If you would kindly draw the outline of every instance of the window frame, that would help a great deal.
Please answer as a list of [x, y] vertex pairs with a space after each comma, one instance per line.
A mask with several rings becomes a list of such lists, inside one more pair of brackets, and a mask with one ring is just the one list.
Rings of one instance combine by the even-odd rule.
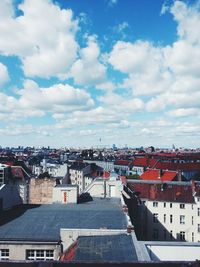
[[180, 209], [185, 209], [185, 204], [183, 203], [180, 204]]
[[180, 224], [185, 224], [185, 215], [180, 215]]
[[48, 249], [50, 250], [46, 249], [48, 250], [40, 249], [27, 249], [26, 252], [26, 260], [35, 261], [47, 261], [54, 260], [54, 250]]
[[9, 260], [9, 255], [10, 257], [9, 253], [9, 249], [0, 249], [0, 260]]

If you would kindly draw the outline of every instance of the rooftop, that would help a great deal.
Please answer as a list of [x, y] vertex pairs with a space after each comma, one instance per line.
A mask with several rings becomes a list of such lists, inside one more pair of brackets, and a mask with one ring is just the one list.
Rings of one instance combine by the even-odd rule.
[[68, 250], [63, 260], [67, 260], [69, 259], [75, 262], [122, 262], [133, 262], [138, 260], [136, 252], [131, 235], [122, 234], [118, 235], [94, 236], [87, 236], [78, 237], [77, 241], [72, 249], [72, 251]]
[[176, 179], [177, 179], [178, 175], [176, 171], [162, 171], [162, 172], [158, 170], [154, 169], [150, 169], [146, 171], [140, 176], [142, 180], [153, 180], [168, 181], [172, 181]]
[[114, 229], [126, 229], [127, 226], [126, 219], [121, 207], [120, 199], [96, 199], [93, 201], [80, 204], [63, 204], [29, 205], [23, 205], [8, 211], [5, 211], [2, 215], [0, 225], [0, 241], [10, 240], [23, 241], [59, 241], [60, 237], [60, 228], [75, 229], [97, 229], [101, 228]]
[[169, 183], [165, 182], [163, 183], [155, 181], [147, 181], [147, 184], [142, 181], [134, 181], [136, 180], [129, 182], [128, 180], [128, 187], [133, 190], [137, 192], [138, 192], [140, 198], [143, 199], [147, 199], [153, 201], [177, 202], [180, 203], [194, 203], [194, 199], [191, 184], [189, 183]]

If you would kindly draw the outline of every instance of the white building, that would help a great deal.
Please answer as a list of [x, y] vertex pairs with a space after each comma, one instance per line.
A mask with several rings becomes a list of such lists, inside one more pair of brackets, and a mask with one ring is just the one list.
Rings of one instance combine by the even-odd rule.
[[103, 175], [103, 169], [95, 164], [93, 163], [90, 164], [81, 162], [74, 162], [69, 168], [69, 172], [71, 184], [74, 185], [78, 185], [79, 189], [79, 193], [83, 192], [93, 181], [95, 178], [100, 177]]
[[49, 160], [45, 159], [39, 164], [41, 165], [33, 165], [32, 172], [37, 176], [38, 176], [43, 173], [48, 172], [48, 174], [52, 177], [64, 177], [67, 173], [68, 169], [68, 165], [65, 163], [66, 164], [61, 164], [48, 162], [48, 161]]
[[128, 183], [130, 188], [138, 192], [139, 196], [142, 201], [139, 207], [140, 215], [140, 228], [139, 233], [140, 239], [144, 240], [177, 241], [200, 242], [200, 197], [199, 193], [200, 185], [196, 184], [195, 188], [191, 183], [181, 182], [175, 182], [163, 183], [152, 181], [137, 181], [135, 180]]
[[9, 170], [9, 166], [0, 163], [0, 186], [8, 182]]

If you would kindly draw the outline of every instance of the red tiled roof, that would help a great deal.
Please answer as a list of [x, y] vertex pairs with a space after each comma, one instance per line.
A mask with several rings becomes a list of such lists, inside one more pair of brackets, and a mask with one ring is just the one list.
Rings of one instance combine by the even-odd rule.
[[137, 192], [139, 192], [139, 196], [141, 199], [145, 199], [158, 201], [175, 202], [192, 203], [194, 202], [194, 198], [192, 194], [192, 189], [191, 185], [182, 185], [161, 183], [157, 184], [153, 183], [143, 183], [145, 182], [138, 183], [134, 183], [134, 181], [130, 182], [132, 183], [128, 183], [128, 187], [133, 190]]
[[147, 165], [147, 158], [145, 157], [140, 157], [142, 158], [137, 158], [133, 161], [133, 165], [136, 166], [146, 167]]
[[132, 164], [132, 161], [126, 160], [116, 160], [114, 163], [114, 165], [121, 165], [128, 166]]
[[177, 177], [177, 172], [175, 171], [164, 171], [163, 175], [161, 176], [161, 180], [164, 181], [175, 181]]
[[160, 172], [159, 170], [153, 170], [151, 169], [146, 171], [139, 177], [143, 180], [156, 180], [167, 181], [171, 181], [175, 180], [177, 176], [177, 172], [173, 171], [165, 171], [161, 173]]
[[177, 170], [184, 171], [200, 171], [200, 162], [179, 163], [162, 161], [162, 159], [157, 158], [157, 159], [145, 157], [140, 157], [142, 158], [136, 158], [133, 162], [133, 166], [144, 167], [155, 168], [157, 169], [168, 170], [179, 171]]

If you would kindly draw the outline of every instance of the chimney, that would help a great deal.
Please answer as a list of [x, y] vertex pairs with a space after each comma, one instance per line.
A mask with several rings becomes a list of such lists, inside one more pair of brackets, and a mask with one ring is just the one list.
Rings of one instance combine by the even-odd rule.
[[182, 181], [182, 177], [181, 172], [179, 169], [177, 176], [178, 174], [178, 181]]
[[163, 174], [163, 170], [161, 169], [159, 169], [159, 175], [158, 177], [160, 180]]
[[104, 178], [103, 182], [104, 186], [103, 184], [104, 188], [104, 198], [106, 198], [106, 180]]

